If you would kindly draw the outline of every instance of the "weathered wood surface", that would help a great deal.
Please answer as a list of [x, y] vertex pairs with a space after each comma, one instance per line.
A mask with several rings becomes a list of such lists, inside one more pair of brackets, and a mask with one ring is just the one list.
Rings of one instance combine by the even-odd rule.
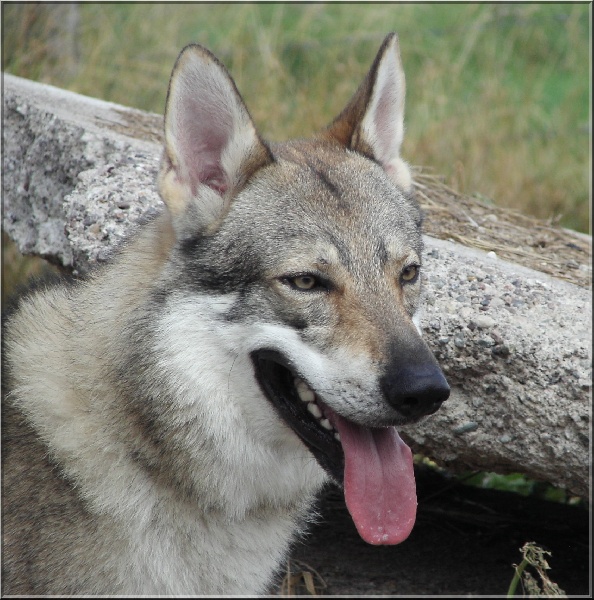
[[[522, 473], [566, 488], [576, 495], [588, 496], [591, 449], [591, 291], [452, 242], [425, 237], [426, 307], [422, 323], [426, 339], [437, 355], [452, 386], [452, 396], [439, 412], [421, 424], [406, 428], [405, 435], [415, 449], [454, 469], [471, 469]], [[160, 157], [161, 117], [79, 95], [4, 74], [3, 227], [24, 253], [39, 255], [76, 272], [83, 273], [94, 263], [104, 261], [141, 215], [162, 208], [154, 183]]]

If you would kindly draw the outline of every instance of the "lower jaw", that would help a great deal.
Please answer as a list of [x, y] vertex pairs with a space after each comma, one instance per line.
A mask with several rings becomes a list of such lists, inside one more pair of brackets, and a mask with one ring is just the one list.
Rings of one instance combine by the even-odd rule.
[[257, 379], [266, 396], [282, 419], [296, 434], [304, 443], [320, 465], [335, 482], [342, 486], [344, 478], [344, 456], [340, 442], [334, 439], [332, 433], [323, 429], [309, 413], [293, 388], [293, 382], [296, 376], [293, 372], [284, 362], [281, 355], [272, 351], [260, 351], [252, 354]]

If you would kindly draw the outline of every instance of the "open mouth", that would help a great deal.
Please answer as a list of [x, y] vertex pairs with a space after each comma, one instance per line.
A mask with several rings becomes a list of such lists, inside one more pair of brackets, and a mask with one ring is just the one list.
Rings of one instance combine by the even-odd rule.
[[300, 437], [319, 463], [335, 481], [343, 486], [346, 504], [361, 537], [370, 544], [398, 544], [409, 536], [415, 521], [417, 504], [412, 451], [402, 440], [394, 427], [364, 427], [346, 419], [325, 405], [284, 356], [276, 351], [261, 350], [252, 353], [256, 376], [264, 393], [287, 425]]
[[370, 544], [398, 544], [408, 537], [415, 521], [417, 502], [412, 452], [402, 440], [394, 427], [364, 427], [346, 419], [323, 404], [310, 387], [281, 353], [270, 350], [260, 350], [252, 353], [257, 378], [264, 393], [286, 424], [300, 437], [322, 467], [335, 481], [343, 486], [346, 504], [361, 537]]
[[282, 418], [307, 446], [318, 462], [337, 483], [342, 485], [344, 481], [344, 455], [340, 441], [340, 435], [328, 417], [329, 412], [306, 382], [291, 369], [286, 360], [279, 352], [268, 350], [260, 350], [252, 354], [257, 379], [266, 396]]

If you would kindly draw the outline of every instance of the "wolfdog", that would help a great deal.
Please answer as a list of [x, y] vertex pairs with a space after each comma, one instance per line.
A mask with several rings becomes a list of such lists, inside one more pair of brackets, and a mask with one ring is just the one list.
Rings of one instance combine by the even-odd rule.
[[388, 35], [350, 103], [326, 129], [310, 139], [270, 144], [261, 138], [229, 73], [207, 49], [191, 44], [180, 53], [170, 78], [164, 122], [165, 141], [158, 185], [165, 208], [142, 225], [108, 262], [82, 281], [45, 288], [21, 298], [4, 331], [7, 390], [3, 416], [3, 592], [7, 594], [262, 594], [270, 590], [292, 543], [308, 523], [316, 494], [331, 480], [344, 488], [346, 504], [362, 538], [372, 544], [396, 544], [408, 537], [416, 517], [416, 498], [412, 454], [396, 429], [436, 411], [449, 394], [449, 386], [419, 330], [418, 311], [421, 301], [422, 215], [412, 196], [411, 172], [401, 157], [405, 85], [396, 33]]

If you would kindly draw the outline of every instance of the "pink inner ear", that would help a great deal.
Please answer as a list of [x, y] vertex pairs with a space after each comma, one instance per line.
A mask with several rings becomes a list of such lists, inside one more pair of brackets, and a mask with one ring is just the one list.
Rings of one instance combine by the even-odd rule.
[[389, 161], [394, 156], [391, 156], [392, 148], [394, 144], [395, 129], [394, 116], [394, 104], [398, 101], [391, 86], [386, 85], [382, 91], [376, 109], [374, 117], [377, 135], [377, 140], [380, 146], [378, 150], [379, 157], [384, 163]]
[[175, 103], [171, 117], [175, 119], [174, 140], [178, 163], [181, 167], [180, 177], [188, 180], [194, 195], [201, 183], [222, 194], [228, 189], [229, 181], [222, 164], [222, 156], [233, 130], [232, 116], [227, 106], [216, 104], [214, 94], [207, 93], [197, 94], [199, 98], [187, 98], [187, 87], [180, 95]]
[[399, 156], [401, 140], [401, 135], [399, 131], [401, 126], [399, 121], [402, 117], [400, 112], [398, 86], [397, 81], [384, 82], [383, 88], [379, 91], [379, 95], [374, 116], [376, 131], [378, 148], [376, 148], [378, 157], [383, 164], [386, 164]]

